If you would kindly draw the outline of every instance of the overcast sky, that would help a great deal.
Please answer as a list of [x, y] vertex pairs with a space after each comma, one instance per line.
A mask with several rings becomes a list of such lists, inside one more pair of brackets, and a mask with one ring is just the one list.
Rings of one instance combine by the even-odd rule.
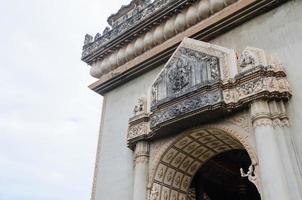
[[80, 60], [81, 52], [85, 33], [95, 34], [102, 31], [107, 24], [106, 20], [108, 16], [118, 10], [121, 5], [129, 2], [130, 0], [13, 0], [6, 1], [2, 0], [0, 8], [0, 56], [1, 60], [0, 73], [0, 200], [88, 200], [90, 197], [101, 109], [101, 96], [88, 89], [88, 85], [95, 81], [89, 74], [89, 67]]

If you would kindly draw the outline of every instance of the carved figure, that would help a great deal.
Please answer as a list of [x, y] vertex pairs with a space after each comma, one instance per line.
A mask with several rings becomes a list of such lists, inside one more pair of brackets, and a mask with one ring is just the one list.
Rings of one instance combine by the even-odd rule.
[[240, 67], [244, 68], [249, 66], [253, 67], [255, 64], [255, 55], [250, 51], [244, 51], [241, 55], [239, 63], [240, 65]]
[[84, 41], [84, 45], [86, 45], [92, 42], [93, 42], [93, 37], [91, 35], [87, 34], [86, 33]]
[[248, 169], [248, 171], [246, 174], [242, 168], [240, 168], [241, 177], [247, 177], [250, 182], [254, 183], [256, 180], [256, 176], [254, 174], [254, 166], [252, 165], [250, 165]]
[[158, 200], [159, 192], [157, 187], [153, 186], [153, 187], [150, 194], [150, 200]]
[[109, 33], [110, 29], [109, 27], [106, 27], [103, 32], [103, 36], [105, 36]]
[[190, 66], [189, 66], [184, 58], [179, 58], [177, 62], [173, 65], [168, 74], [169, 82], [171, 84], [171, 88], [175, 94], [179, 92], [185, 87], [189, 84], [190, 76]]
[[136, 104], [133, 111], [134, 115], [136, 115], [140, 114], [145, 111], [144, 106], [145, 108], [145, 100], [142, 98], [141, 97], [138, 101], [138, 102], [137, 106]]

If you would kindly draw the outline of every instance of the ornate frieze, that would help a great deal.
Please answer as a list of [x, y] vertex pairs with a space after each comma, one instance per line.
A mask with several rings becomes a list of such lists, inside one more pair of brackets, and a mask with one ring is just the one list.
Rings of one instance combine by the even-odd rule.
[[[118, 13], [107, 19], [112, 28], [106, 27], [102, 34], [98, 32], [95, 36], [94, 39], [84, 43], [82, 55], [82, 60], [92, 66], [92, 68], [103, 68], [107, 65], [107, 61], [111, 59], [116, 61], [118, 66], [124, 64], [125, 60], [130, 61], [136, 56], [149, 49], [174, 36], [178, 33], [183, 31], [199, 22], [209, 17], [213, 14], [221, 10], [225, 7], [236, 2], [238, 0], [212, 0], [208, 1], [188, 0], [156, 0], [151, 3], [148, 1], [138, 0], [134, 0], [127, 6], [122, 7]], [[91, 69], [91, 75], [99, 79], [102, 75], [107, 74], [108, 70], [95, 69]], [[103, 64], [97, 65], [100, 67], [95, 67], [95, 62], [102, 62]], [[138, 45], [134, 44], [136, 43], [143, 48], [130, 48]], [[115, 66], [112, 62], [110, 67], [112, 70]], [[133, 50], [135, 55], [131, 55]], [[119, 58], [115, 56], [119, 54]]]
[[130, 127], [129, 126], [128, 135], [128, 140], [135, 139], [133, 138], [141, 137], [148, 134], [148, 123], [144, 122], [142, 123], [141, 123], [134, 125]]
[[[270, 102], [279, 102], [277, 103], [269, 103], [269, 106], [263, 110], [252, 111], [252, 113], [257, 113], [257, 116], [252, 115], [251, 120], [254, 126], [265, 124], [277, 126], [287, 126], [288, 120], [283, 102], [288, 100], [291, 96], [291, 90], [288, 83], [284, 69], [280, 63], [270, 55], [259, 49], [250, 47], [246, 48], [239, 59], [237, 59], [233, 50], [228, 49], [214, 45], [190, 39], [185, 39], [177, 49], [169, 60], [152, 85], [151, 89], [150, 106], [150, 113], [147, 113], [147, 108], [143, 107], [148, 103], [139, 103], [134, 109], [137, 116], [133, 117], [129, 124], [128, 141], [134, 142], [143, 138], [148, 139], [180, 127], [184, 127], [190, 124], [200, 123], [218, 119], [228, 113], [235, 112], [239, 109], [245, 108], [254, 102], [264, 100]], [[243, 125], [248, 129], [249, 123]], [[263, 108], [258, 105], [257, 109]]]
[[156, 111], [151, 115], [150, 120], [150, 124], [151, 128], [154, 128], [163, 123], [167, 122], [176, 118], [178, 118], [190, 113], [198, 110], [199, 111], [202, 109], [210, 109], [221, 103], [223, 99], [222, 92], [218, 90], [219, 91], [216, 91], [204, 93], [171, 105], [163, 109]]
[[[113, 15], [108, 18], [108, 23], [112, 26], [112, 30], [108, 26], [103, 32], [103, 34], [96, 34], [93, 41], [89, 41], [89, 43], [85, 43], [83, 48], [82, 57], [84, 57], [96, 51], [107, 43], [107, 42], [112, 40], [122, 33], [135, 26], [140, 22], [144, 20], [149, 17], [156, 12], [166, 7], [167, 5], [172, 3], [178, 0], [156, 0], [152, 2], [144, 0], [143, 2], [139, 2], [134, 5], [137, 0], [133, 0], [128, 6], [124, 6], [124, 8], [128, 7], [127, 12], [123, 13], [123, 16], [119, 16], [118, 19], [113, 19], [115, 15]], [[124, 9], [121, 8], [120, 12]]]

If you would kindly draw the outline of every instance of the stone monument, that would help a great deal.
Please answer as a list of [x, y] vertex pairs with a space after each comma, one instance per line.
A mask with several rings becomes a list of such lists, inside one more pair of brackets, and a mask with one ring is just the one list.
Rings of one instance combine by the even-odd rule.
[[298, 92], [302, 85], [302, 69], [300, 65], [302, 52], [302, 1], [267, 0], [133, 0], [108, 18], [109, 27], [94, 36], [86, 34], [81, 59], [91, 67], [90, 74], [98, 80], [88, 87], [104, 97], [91, 200], [221, 200], [297, 200], [302, 199], [302, 122], [302, 93]]

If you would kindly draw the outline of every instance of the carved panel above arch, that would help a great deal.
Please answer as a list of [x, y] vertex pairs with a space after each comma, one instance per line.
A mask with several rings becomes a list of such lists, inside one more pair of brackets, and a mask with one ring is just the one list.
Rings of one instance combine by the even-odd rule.
[[195, 91], [203, 87], [208, 87], [222, 82], [222, 80], [227, 80], [230, 76], [230, 66], [235, 65], [236, 61], [235, 51], [203, 42], [185, 38], [169, 60], [157, 78], [152, 86], [151, 110], [154, 110], [161, 105], [174, 99], [185, 95], [193, 91]]
[[[144, 115], [139, 115], [131, 119], [129, 125], [129, 129], [128, 142], [134, 142], [141, 139], [154, 139], [168, 134], [172, 134], [202, 123], [210, 123], [213, 121], [221, 119], [247, 107], [253, 101], [261, 99], [283, 101], [287, 101], [291, 96], [291, 90], [282, 64], [275, 58], [261, 49], [250, 47], [246, 48], [238, 59], [234, 50], [187, 38], [186, 37], [166, 64], [163, 69], [155, 80], [151, 87], [151, 97], [146, 101], [147, 108]], [[141, 126], [144, 130], [139, 130]]]

